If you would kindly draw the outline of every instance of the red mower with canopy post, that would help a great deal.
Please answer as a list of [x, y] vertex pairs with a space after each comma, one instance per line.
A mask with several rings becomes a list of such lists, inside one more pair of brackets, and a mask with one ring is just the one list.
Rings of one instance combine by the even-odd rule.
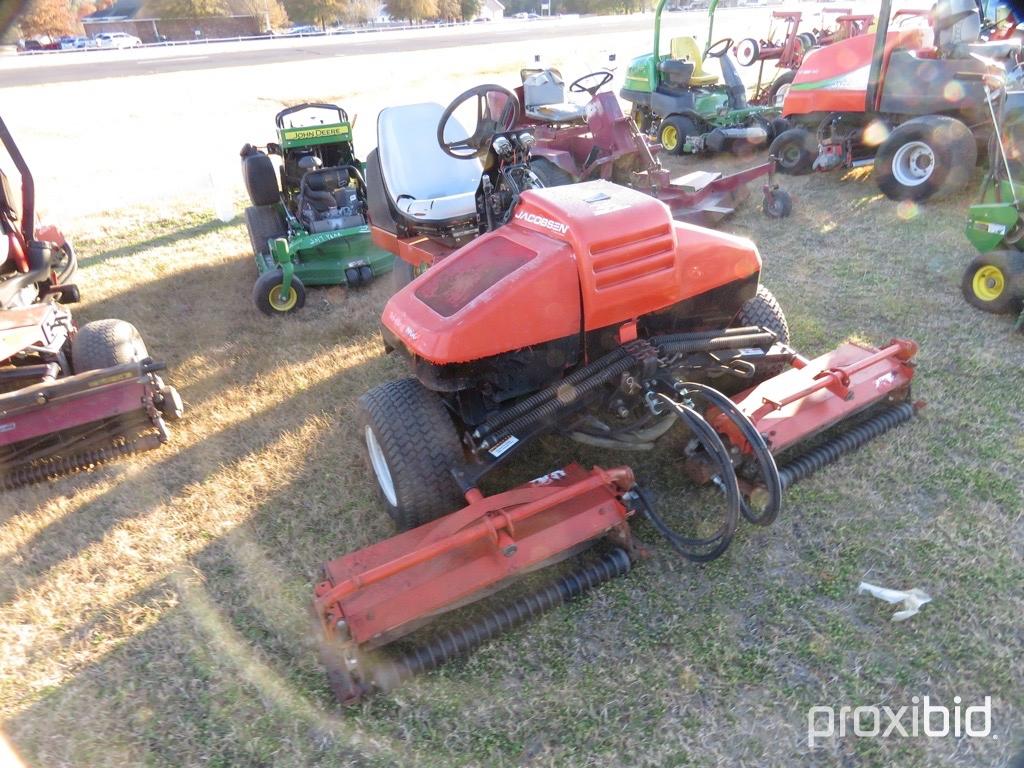
[[973, 173], [979, 144], [984, 146], [991, 134], [984, 91], [978, 81], [957, 77], [961, 73], [986, 73], [994, 60], [1004, 60], [1020, 51], [1020, 40], [981, 41], [981, 20], [973, 0], [942, 0], [931, 15], [932, 29], [903, 27], [890, 32], [891, 0], [882, 0], [876, 32], [847, 39], [807, 53], [784, 99], [783, 114], [795, 127], [775, 138], [770, 149], [781, 173], [804, 174], [816, 170], [873, 165], [878, 188], [890, 199], [922, 201], [938, 193], [961, 190]]
[[183, 411], [179, 394], [156, 374], [165, 367], [149, 358], [142, 337], [131, 324], [118, 320], [99, 320], [77, 329], [66, 306], [79, 300], [78, 288], [70, 282], [78, 266], [74, 249], [55, 226], [36, 227], [34, 187], [32, 174], [4, 122], [0, 119], [0, 141], [21, 178], [22, 192], [19, 211], [6, 176], [0, 171], [0, 492], [84, 469], [136, 452], [158, 447], [169, 438], [164, 419], [177, 419]]
[[[322, 653], [334, 691], [345, 704], [474, 648], [498, 633], [627, 570], [645, 551], [631, 532], [629, 518], [639, 510], [681, 555], [700, 563], [718, 557], [729, 546], [741, 516], [758, 525], [770, 525], [780, 512], [784, 488], [913, 416], [914, 342], [896, 339], [878, 348], [849, 342], [813, 360], [790, 349], [787, 322], [775, 299], [760, 283], [761, 257], [751, 241], [673, 220], [667, 206], [638, 191], [598, 180], [520, 192], [505, 223], [453, 251], [394, 295], [384, 309], [381, 325], [386, 347], [407, 357], [413, 376], [380, 384], [360, 398], [358, 423], [372, 477], [386, 509], [401, 534], [327, 563], [313, 600]], [[680, 460], [690, 478], [715, 490], [712, 517], [682, 525], [657, 512], [628, 467], [586, 470], [572, 463], [507, 492], [483, 496], [480, 480], [546, 435], [558, 432], [588, 445], [623, 450], [658, 450], [658, 440], [678, 423], [689, 433]], [[575, 567], [536, 591], [475, 615], [470, 624], [420, 640], [436, 616], [493, 594], [527, 573], [580, 555]], [[480, 146], [503, 137], [478, 128], [464, 145]]]
[[652, 143], [638, 130], [632, 118], [624, 115], [615, 94], [601, 89], [614, 78], [611, 72], [602, 70], [577, 78], [569, 87], [570, 93], [586, 94], [591, 98], [585, 105], [566, 101], [564, 83], [559, 72], [553, 69], [528, 69], [521, 72], [522, 84], [516, 91], [520, 116], [518, 125], [531, 131], [536, 142], [531, 149], [530, 167], [546, 187], [595, 179], [605, 179], [649, 194], [667, 204], [676, 220], [712, 227], [732, 213], [749, 196], [748, 183], [762, 178], [762, 210], [768, 217], [781, 218], [791, 214], [792, 202], [787, 192], [779, 187], [773, 176], [775, 162], [770, 160], [731, 174], [700, 170], [674, 178], [657, 157], [660, 146]]

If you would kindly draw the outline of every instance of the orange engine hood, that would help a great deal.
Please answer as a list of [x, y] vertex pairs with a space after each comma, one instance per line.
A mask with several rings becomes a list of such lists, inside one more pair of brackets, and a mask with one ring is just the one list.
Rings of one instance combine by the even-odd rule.
[[480, 237], [445, 258], [392, 297], [384, 308], [382, 323], [412, 354], [437, 364], [467, 362], [623, 323], [759, 272], [761, 263], [757, 249], [749, 240], [674, 221], [666, 205], [645, 194], [604, 181], [525, 191], [508, 225]]

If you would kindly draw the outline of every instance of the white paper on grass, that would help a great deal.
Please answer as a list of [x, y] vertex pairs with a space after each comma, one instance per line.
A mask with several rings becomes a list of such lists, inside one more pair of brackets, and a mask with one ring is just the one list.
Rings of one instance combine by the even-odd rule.
[[902, 603], [903, 608], [892, 615], [892, 621], [903, 621], [918, 613], [922, 606], [931, 601], [931, 597], [921, 589], [916, 588], [905, 591], [887, 588], [864, 582], [861, 582], [858, 588], [858, 594], [866, 593], [892, 604]]

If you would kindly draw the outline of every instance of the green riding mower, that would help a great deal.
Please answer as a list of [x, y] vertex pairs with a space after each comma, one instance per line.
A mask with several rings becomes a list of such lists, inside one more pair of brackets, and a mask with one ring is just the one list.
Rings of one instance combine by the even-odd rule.
[[[755, 106], [748, 102], [745, 87], [729, 54], [734, 42], [727, 38], [710, 44], [716, 0], [712, 0], [709, 15], [708, 45], [702, 52], [694, 37], [676, 37], [670, 40], [670, 54], [660, 54], [661, 16], [667, 0], [659, 0], [655, 13], [653, 52], [635, 58], [629, 63], [620, 97], [632, 104], [632, 115], [640, 130], [653, 138], [671, 154], [734, 152], [768, 147], [775, 137], [791, 127], [781, 118], [778, 106]], [[703, 71], [703, 63], [709, 58], [719, 59], [722, 76]]]
[[[355, 157], [352, 142], [352, 127], [346, 112], [336, 105], [305, 103], [281, 111], [276, 117], [278, 141], [262, 148], [247, 144], [241, 150], [243, 178], [252, 204], [245, 210], [245, 218], [259, 274], [252, 296], [259, 310], [271, 316], [293, 312], [305, 305], [305, 286], [345, 285], [350, 288], [364, 285], [392, 269], [393, 256], [373, 245], [367, 218], [367, 195], [362, 163]], [[271, 155], [281, 158], [276, 164]]]
[[[1017, 330], [1024, 328], [1024, 199], [1024, 185], [1015, 180], [1024, 170], [1024, 91], [1006, 91], [1000, 76], [962, 73], [957, 77], [983, 80], [991, 117], [995, 128], [989, 144], [989, 169], [983, 180], [979, 201], [969, 208], [966, 237], [978, 251], [965, 270], [961, 284], [963, 296], [969, 304], [984, 311], [997, 314], [1019, 313], [1016, 325]], [[997, 100], [999, 105], [998, 115], [994, 104]]]

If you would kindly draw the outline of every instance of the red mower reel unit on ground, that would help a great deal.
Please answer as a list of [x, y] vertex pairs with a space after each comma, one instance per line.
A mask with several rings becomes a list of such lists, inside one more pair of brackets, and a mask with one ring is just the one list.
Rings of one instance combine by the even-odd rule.
[[748, 183], [764, 178], [762, 211], [773, 219], [788, 216], [793, 208], [791, 198], [773, 179], [774, 164], [772, 160], [732, 174], [697, 170], [673, 179], [656, 156], [661, 146], [649, 142], [638, 130], [632, 118], [624, 115], [613, 92], [599, 90], [612, 80], [612, 72], [598, 71], [579, 78], [569, 86], [570, 93], [586, 93], [591, 99], [584, 105], [565, 101], [564, 85], [558, 70], [522, 70], [523, 85], [516, 89], [521, 115], [519, 126], [531, 130], [536, 142], [531, 149], [530, 168], [546, 187], [602, 178], [647, 193], [668, 205], [675, 219], [703, 226], [713, 226], [734, 212], [737, 206], [749, 196]]
[[54, 226], [36, 229], [33, 177], [5, 124], [0, 119], [0, 139], [22, 179], [21, 211], [17, 211], [7, 178], [0, 171], [0, 492], [88, 468], [121, 456], [157, 447], [169, 438], [164, 418], [177, 419], [182, 413], [181, 399], [173, 388], [165, 385], [157, 374], [164, 366], [151, 360], [135, 327], [118, 320], [95, 321], [77, 330], [65, 305], [79, 301], [78, 287], [68, 282], [78, 267], [74, 250]]
[[961, 73], [985, 74], [996, 60], [1006, 61], [1020, 53], [1020, 41], [981, 41], [978, 11], [972, 0], [942, 0], [931, 17], [934, 29], [904, 28], [889, 32], [891, 0], [883, 0], [876, 32], [846, 39], [807, 53], [783, 102], [783, 114], [795, 127], [774, 139], [770, 149], [780, 172], [789, 174], [872, 165], [879, 188], [890, 199], [918, 201], [962, 189], [973, 173], [979, 144], [987, 142], [992, 132], [982, 83], [960, 77]]
[[[785, 315], [759, 280], [761, 256], [748, 240], [674, 221], [665, 206], [645, 194], [601, 180], [572, 185], [523, 191], [508, 223], [455, 251], [389, 299], [381, 321], [385, 343], [408, 359], [415, 377], [386, 382], [359, 398], [359, 426], [381, 500], [402, 534], [327, 563], [313, 603], [324, 656], [335, 692], [346, 703], [470, 650], [498, 633], [629, 569], [644, 552], [630, 531], [629, 517], [639, 510], [682, 556], [701, 563], [719, 556], [729, 546], [741, 516], [758, 525], [769, 525], [781, 511], [783, 488], [914, 415], [910, 394], [916, 345], [899, 339], [879, 348], [849, 343], [811, 361], [790, 349]], [[481, 479], [542, 436], [558, 433], [588, 445], [624, 450], [658, 450], [658, 440], [677, 424], [688, 433], [680, 459], [690, 478], [709, 487], [711, 515], [682, 522], [659, 513], [627, 468], [587, 471], [571, 464], [523, 486], [485, 498], [479, 489]], [[526, 573], [580, 555], [549, 585], [479, 612], [465, 626], [433, 632], [424, 626], [439, 615], [494, 593]]]

